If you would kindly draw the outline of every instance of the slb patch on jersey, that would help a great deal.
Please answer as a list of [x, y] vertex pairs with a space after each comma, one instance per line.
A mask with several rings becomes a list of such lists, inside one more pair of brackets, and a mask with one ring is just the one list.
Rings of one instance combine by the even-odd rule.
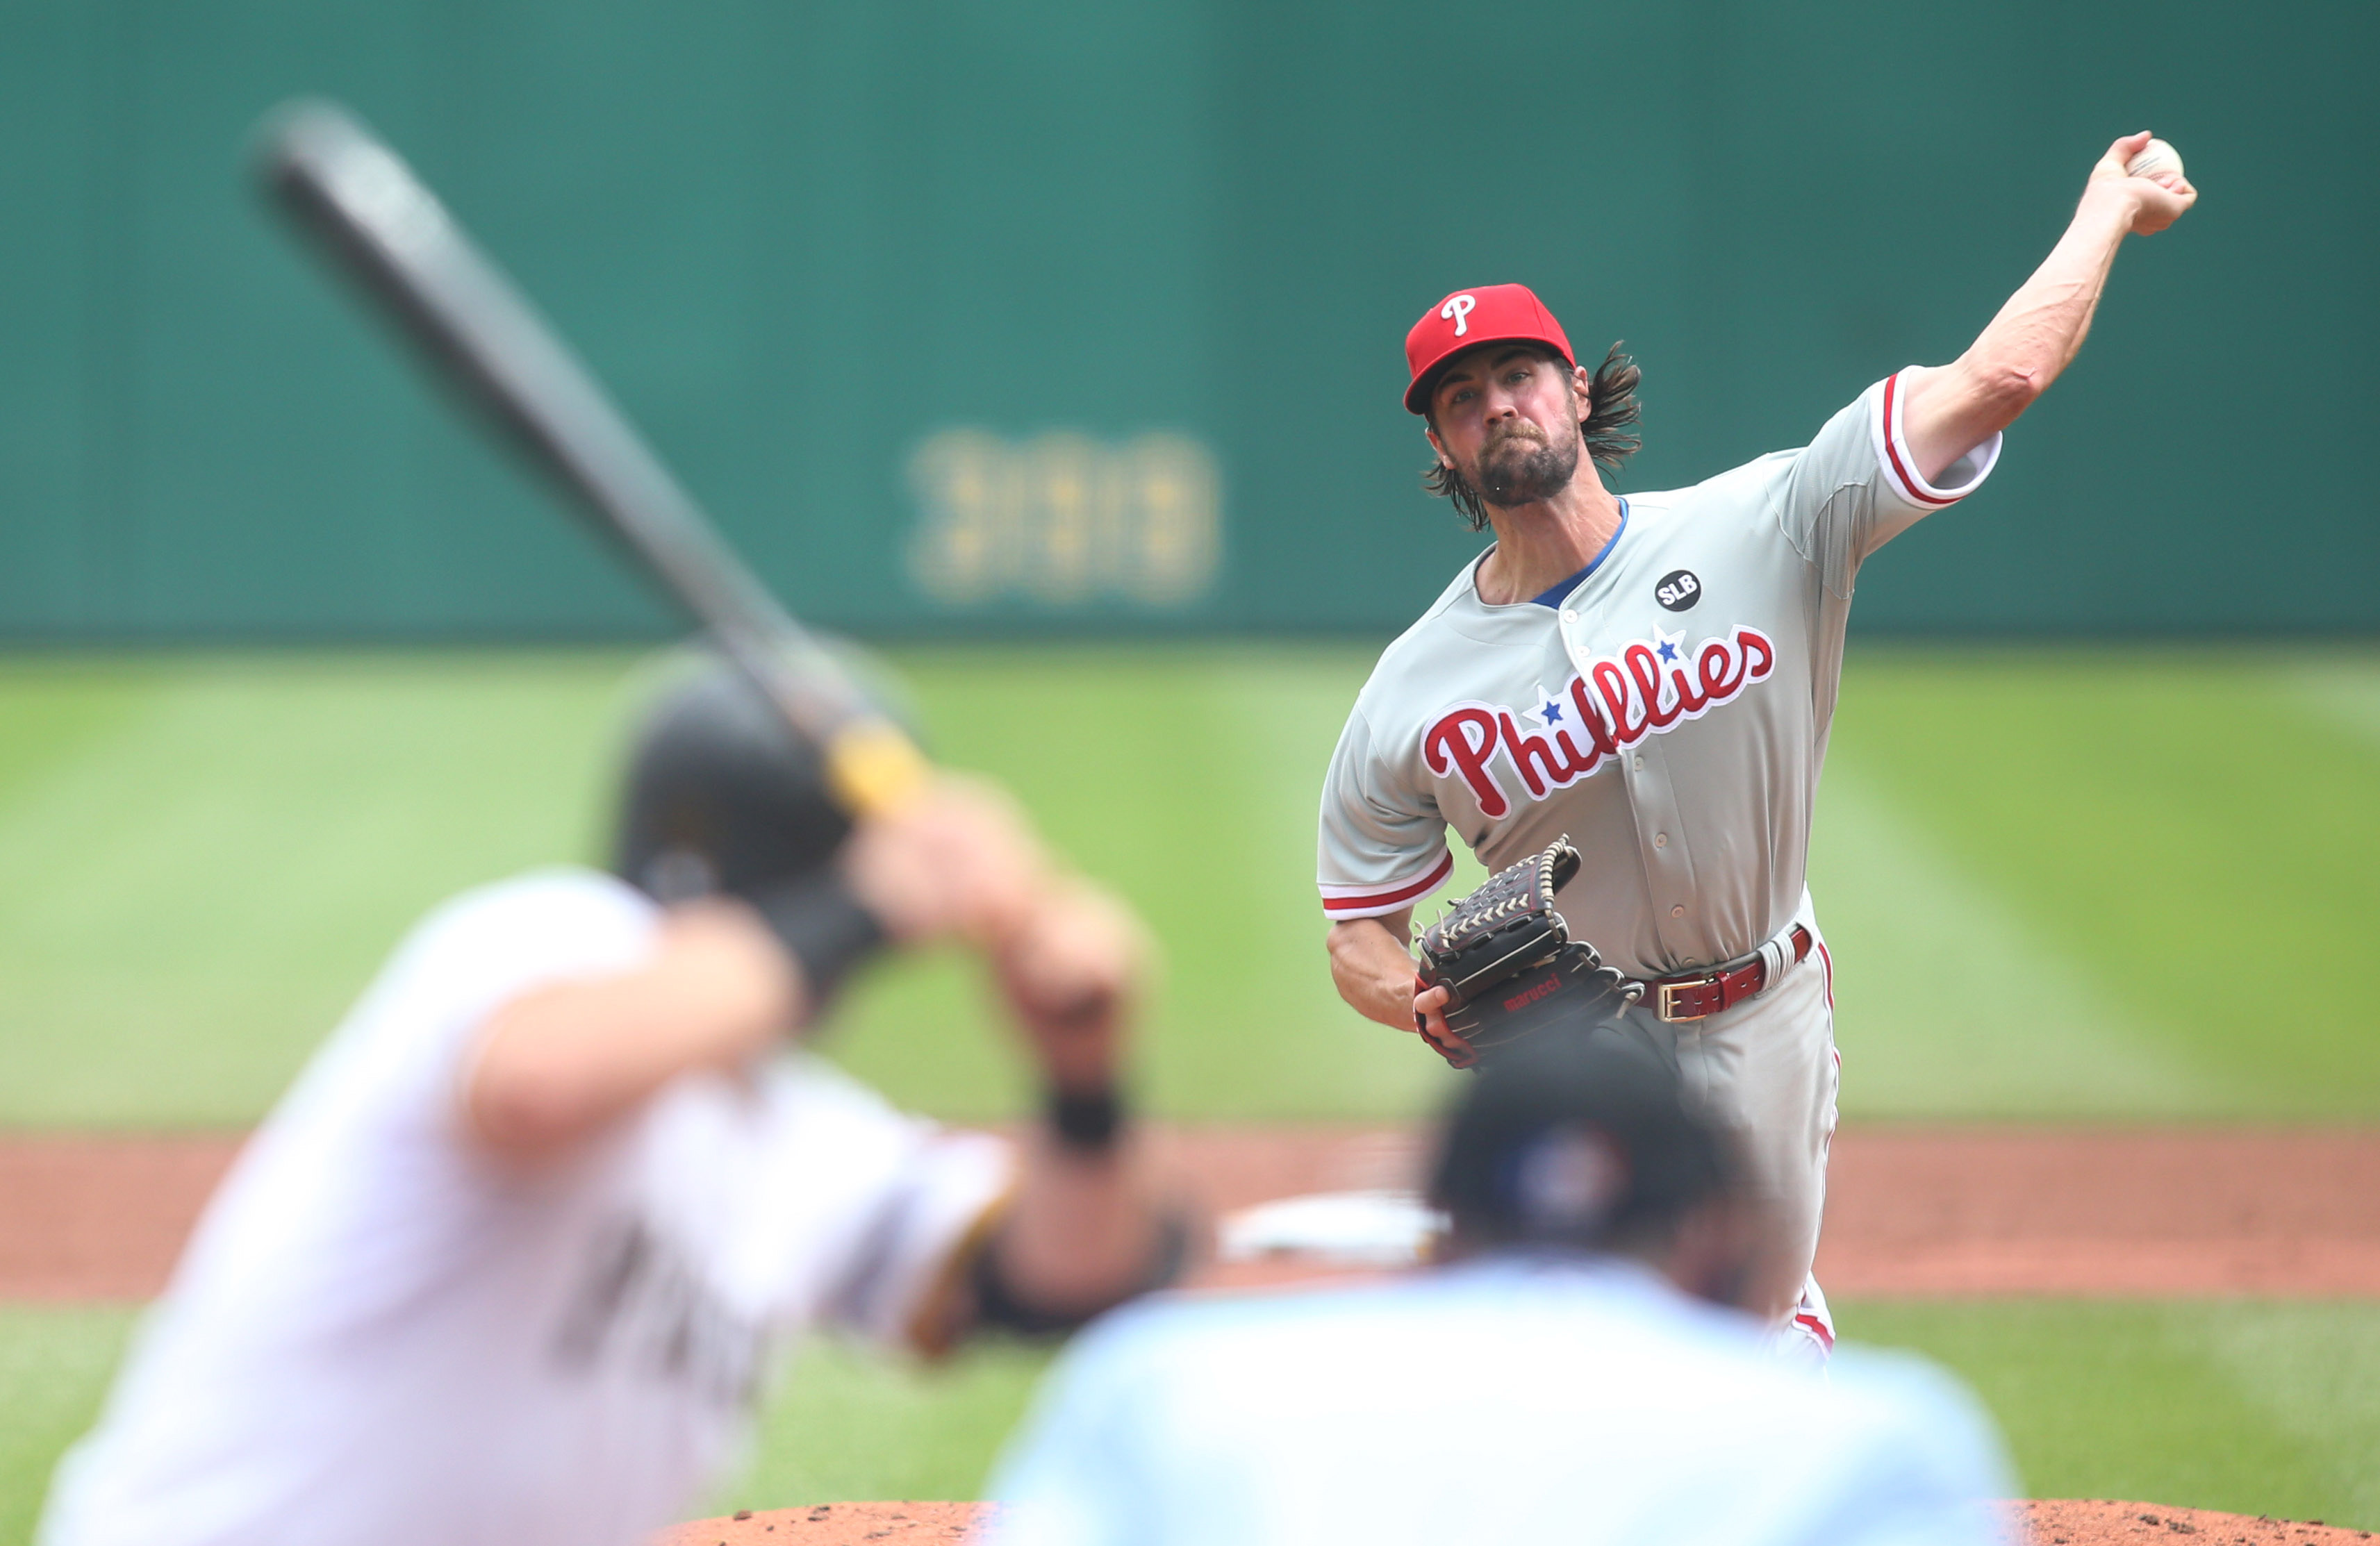
[[1679, 568], [1661, 577], [1655, 588], [1656, 600], [1664, 608], [1674, 612], [1682, 612], [1694, 606], [1702, 595], [1701, 582], [1692, 571]]
[[1526, 714], [1538, 728], [1525, 731], [1511, 708], [1474, 701], [1452, 706], [1424, 730], [1421, 747], [1426, 765], [1437, 777], [1460, 776], [1474, 793], [1483, 815], [1494, 820], [1509, 814], [1512, 806], [1493, 770], [1500, 758], [1508, 764], [1533, 802], [1584, 779], [1652, 733], [1661, 733], [1737, 698], [1748, 685], [1770, 676], [1778, 656], [1773, 642], [1755, 627], [1739, 624], [1729, 634], [1687, 646], [1681, 633], [1632, 641], [1609, 655], [1593, 659], [1560, 691], [1547, 694]]

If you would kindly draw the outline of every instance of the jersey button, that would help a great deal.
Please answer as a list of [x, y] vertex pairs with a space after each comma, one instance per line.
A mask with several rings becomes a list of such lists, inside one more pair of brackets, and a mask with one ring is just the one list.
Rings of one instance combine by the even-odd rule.
[[1665, 849], [1669, 839], [1666, 833], [1657, 833], [1654, 838], [1654, 846], [1658, 849]]
[[1572, 625], [1576, 623], [1578, 620], [1578, 613], [1573, 610], [1565, 609], [1560, 614], [1560, 621], [1566, 625]]
[[1682, 918], [1685, 910], [1682, 904], [1676, 904], [1670, 910], [1670, 917], [1675, 918]]
[[1642, 755], [1638, 755], [1633, 757], [1633, 767], [1636, 770], [1643, 770], [1645, 764], [1645, 760]]

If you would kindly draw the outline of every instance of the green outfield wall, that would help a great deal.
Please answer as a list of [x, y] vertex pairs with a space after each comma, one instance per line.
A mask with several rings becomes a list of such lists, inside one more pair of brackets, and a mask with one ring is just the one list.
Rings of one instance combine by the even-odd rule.
[[2017, 430], [1987, 490], [1894, 545], [1864, 577], [1860, 625], [1899, 631], [2219, 633], [2380, 626], [2380, 503], [2368, 473], [2380, 411], [2380, 196], [2361, 168], [2380, 128], [2380, 6], [2211, 0], [2132, 9], [2019, 3], [1263, 4], [1235, 0], [855, 6], [596, 0], [0, 0], [0, 634], [21, 640], [640, 635], [666, 625], [631, 580], [450, 414], [268, 225], [242, 187], [244, 142], [267, 107], [298, 91], [345, 98], [403, 149], [576, 339], [769, 579], [806, 615], [866, 633], [1390, 629], [1413, 616], [1476, 543], [1416, 487], [1424, 447], [1398, 401], [1405, 326], [1449, 288], [1513, 279], [1536, 285], [1585, 348], [1624, 336], [1644, 365], [1646, 446], [1621, 488], [1683, 483], [1807, 436], [1832, 408], [1894, 367], [1954, 356], [2057, 236], [2090, 161], [2117, 132], [2152, 126], [2184, 150], [2204, 201], [2174, 233], [2127, 248], [2084, 356]]

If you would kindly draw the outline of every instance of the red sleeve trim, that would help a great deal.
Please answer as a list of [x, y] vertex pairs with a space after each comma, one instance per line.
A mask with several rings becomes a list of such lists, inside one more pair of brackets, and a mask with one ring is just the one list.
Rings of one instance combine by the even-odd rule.
[[1411, 883], [1386, 889], [1360, 891], [1348, 887], [1326, 886], [1321, 888], [1325, 913], [1333, 917], [1354, 917], [1394, 911], [1428, 893], [1450, 877], [1454, 864], [1451, 850], [1442, 849], [1439, 859], [1427, 875]]
[[1968, 451], [1954, 466], [1965, 464], [1972, 469], [1962, 486], [1941, 488], [1917, 476], [1915, 460], [1905, 441], [1903, 419], [1905, 393], [1900, 383], [1902, 372], [1897, 372], [1884, 381], [1873, 427], [1883, 464], [1896, 492], [1907, 502], [1928, 511], [1941, 509], [1962, 499], [1979, 488], [1997, 463], [2003, 439], [1998, 432]]
[[1885, 381], [1883, 407], [1885, 449], [1892, 470], [1902, 492], [1913, 501], [1937, 508], [1954, 502], [1954, 498], [1937, 495], [1927, 491], [1922, 480], [1917, 478], [1903, 459], [1900, 447], [1898, 387], [1900, 373], [1896, 373]]

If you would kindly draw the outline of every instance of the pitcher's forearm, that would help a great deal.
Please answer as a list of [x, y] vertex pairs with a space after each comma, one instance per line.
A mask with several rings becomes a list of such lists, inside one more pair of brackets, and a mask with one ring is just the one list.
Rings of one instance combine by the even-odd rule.
[[2003, 382], [2010, 396], [2032, 400], [2071, 363], [2087, 334], [2116, 254], [2138, 211], [2120, 187], [2096, 183], [2088, 187], [2067, 231], [2034, 274], [2015, 292], [1969, 349], [1973, 374]]
[[1413, 1030], [1414, 963], [1405, 941], [1410, 925], [1410, 911], [1380, 917], [1351, 920], [1333, 924], [1328, 942], [1333, 981], [1343, 1000], [1368, 1019], [1402, 1030]]
[[1906, 382], [1904, 432], [1922, 477], [1934, 480], [1970, 451], [2009, 427], [2072, 362], [2087, 335], [2118, 249], [2127, 235], [2150, 236], [2169, 226], [2195, 202], [2197, 191], [2173, 168], [2132, 174], [2134, 161], [2153, 140], [2147, 130], [2116, 139], [2094, 167], [2070, 225], [2046, 258], [1959, 358], [1946, 368], [1914, 373]]
[[1949, 366], [1919, 373], [1909, 386], [1906, 434], [1922, 477], [1935, 479], [1969, 451], [2010, 427], [2072, 360], [2087, 333], [2117, 249], [2137, 211], [2119, 187], [2092, 184], [2063, 236], [2033, 275], [2012, 295], [1964, 354]]

